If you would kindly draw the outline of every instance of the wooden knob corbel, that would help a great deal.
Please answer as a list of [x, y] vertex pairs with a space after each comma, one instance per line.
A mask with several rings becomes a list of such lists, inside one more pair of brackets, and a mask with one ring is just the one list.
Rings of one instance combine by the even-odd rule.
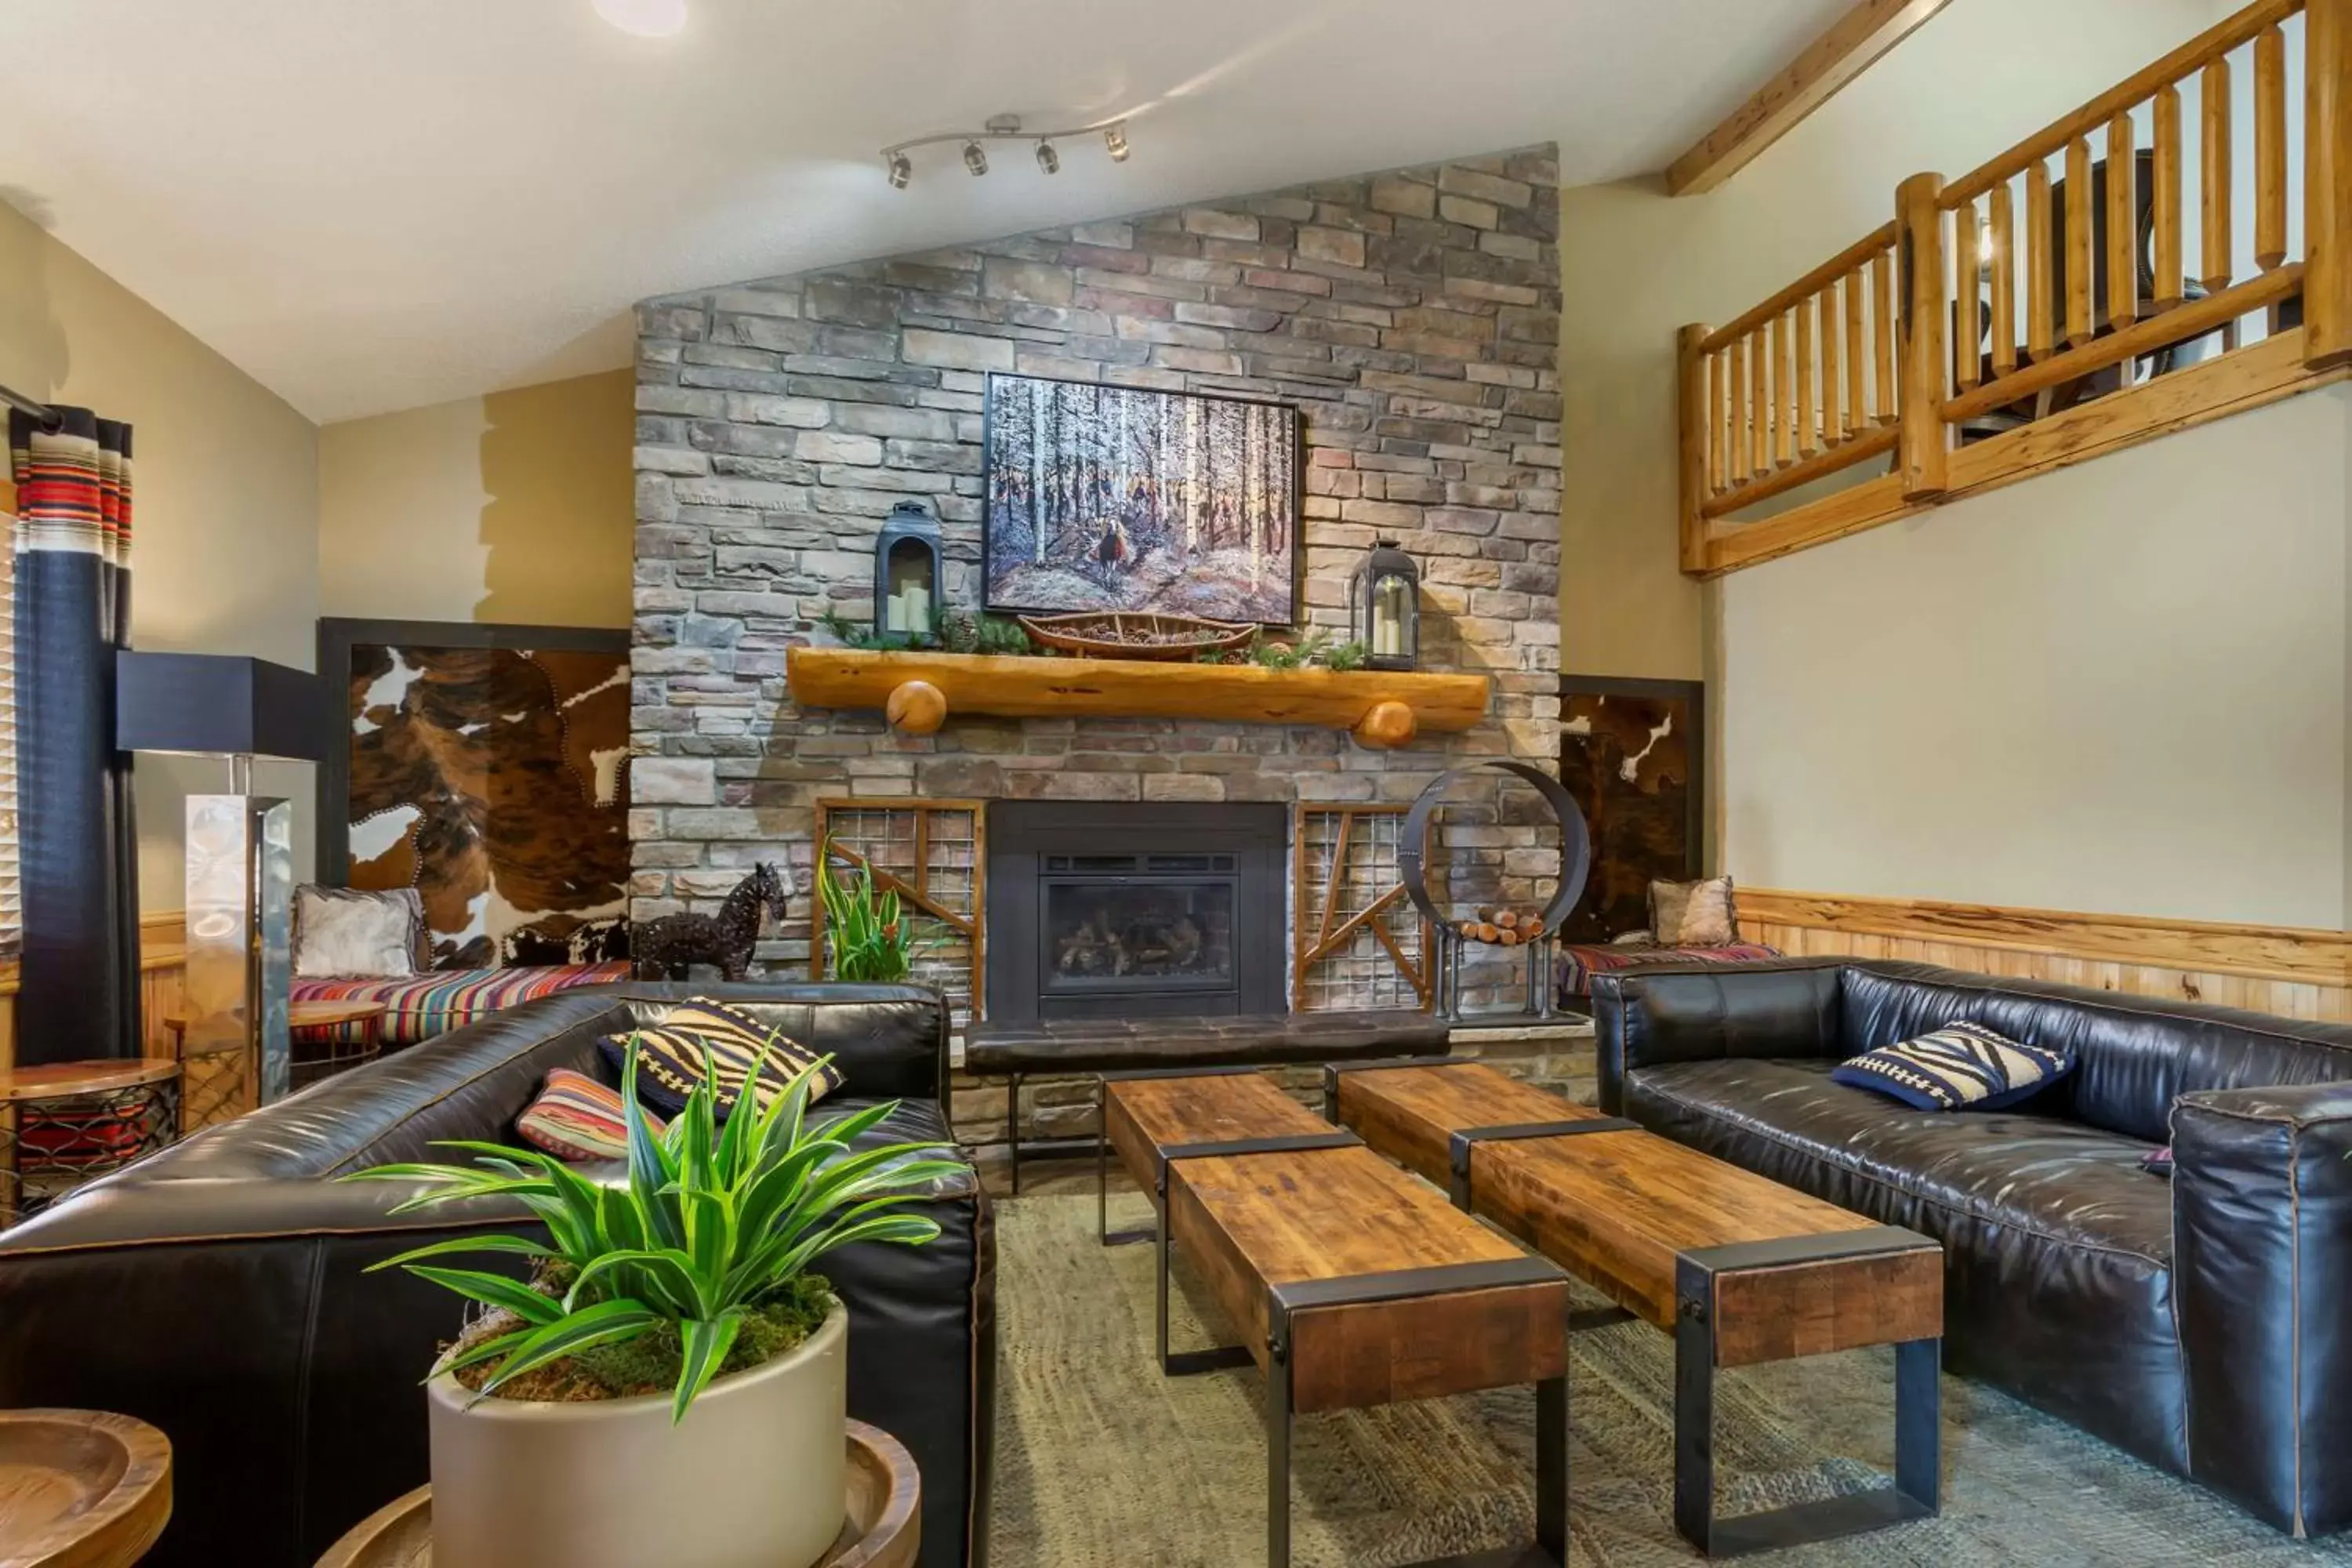
[[930, 682], [920, 679], [907, 679], [894, 688], [886, 701], [885, 713], [889, 725], [903, 733], [920, 737], [933, 734], [942, 727], [949, 709], [943, 693]]
[[1391, 749], [1410, 744], [1417, 733], [1417, 718], [1408, 703], [1393, 700], [1384, 700], [1374, 704], [1355, 725], [1352, 732], [1359, 742], [1370, 749]]

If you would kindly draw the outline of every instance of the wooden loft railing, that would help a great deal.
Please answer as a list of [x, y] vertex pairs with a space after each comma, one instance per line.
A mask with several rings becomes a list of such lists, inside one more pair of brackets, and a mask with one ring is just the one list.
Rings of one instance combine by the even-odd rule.
[[[2352, 0], [2261, 0], [1965, 176], [1916, 175], [1896, 191], [1895, 219], [1722, 328], [1685, 327], [1680, 336], [1682, 567], [1696, 575], [1725, 573], [2345, 377], [2352, 362]], [[2249, 108], [2252, 268], [2241, 276], [2235, 227], [2242, 87]], [[2288, 24], [2302, 16], [2302, 190], [2291, 190]], [[2196, 105], [2195, 271], [2186, 258], [2184, 86], [2193, 85]], [[1882, 458], [1887, 468], [1765, 517], [1738, 514]]]

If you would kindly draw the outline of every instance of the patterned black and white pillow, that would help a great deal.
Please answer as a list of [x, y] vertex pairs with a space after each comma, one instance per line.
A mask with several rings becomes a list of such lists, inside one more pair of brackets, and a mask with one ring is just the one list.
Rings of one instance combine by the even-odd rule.
[[1993, 1110], [2013, 1105], [2048, 1086], [2072, 1069], [2074, 1060], [2064, 1054], [2014, 1040], [1981, 1025], [1960, 1020], [1909, 1040], [1865, 1052], [1841, 1064], [1830, 1073], [1832, 1081], [1881, 1093], [1924, 1110]]

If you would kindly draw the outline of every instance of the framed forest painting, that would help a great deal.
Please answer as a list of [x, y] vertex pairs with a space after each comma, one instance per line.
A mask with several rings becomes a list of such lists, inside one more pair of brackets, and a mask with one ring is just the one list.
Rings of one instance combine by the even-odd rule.
[[986, 398], [985, 607], [1034, 613], [1142, 611], [1287, 626], [1295, 620], [1300, 481], [1298, 411], [1286, 405], [992, 374]]

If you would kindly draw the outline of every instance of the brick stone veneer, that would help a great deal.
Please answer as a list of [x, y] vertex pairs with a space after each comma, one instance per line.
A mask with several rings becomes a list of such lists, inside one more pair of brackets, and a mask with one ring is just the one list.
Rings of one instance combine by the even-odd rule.
[[[632, 795], [633, 917], [712, 906], [755, 858], [784, 858], [808, 889], [814, 799], [826, 795], [1179, 800], [1408, 801], [1449, 763], [1477, 755], [1558, 761], [1559, 277], [1556, 154], [1546, 146], [648, 300], [639, 307]], [[1488, 720], [1468, 732], [1378, 753], [1329, 729], [1139, 721], [951, 720], [929, 739], [893, 736], [877, 713], [797, 709], [784, 682], [786, 647], [824, 637], [824, 614], [870, 616], [874, 532], [895, 501], [916, 495], [935, 506], [944, 531], [950, 606], [979, 607], [983, 387], [989, 371], [1285, 401], [1305, 412], [1304, 618], [1342, 628], [1349, 577], [1376, 536], [1397, 537], [1423, 565], [1424, 667], [1490, 672], [1496, 689]], [[1533, 824], [1507, 805], [1454, 816], [1446, 837], [1460, 897], [1534, 898], [1554, 861]], [[806, 893], [759, 955], [772, 970], [802, 973], [809, 939]]]

